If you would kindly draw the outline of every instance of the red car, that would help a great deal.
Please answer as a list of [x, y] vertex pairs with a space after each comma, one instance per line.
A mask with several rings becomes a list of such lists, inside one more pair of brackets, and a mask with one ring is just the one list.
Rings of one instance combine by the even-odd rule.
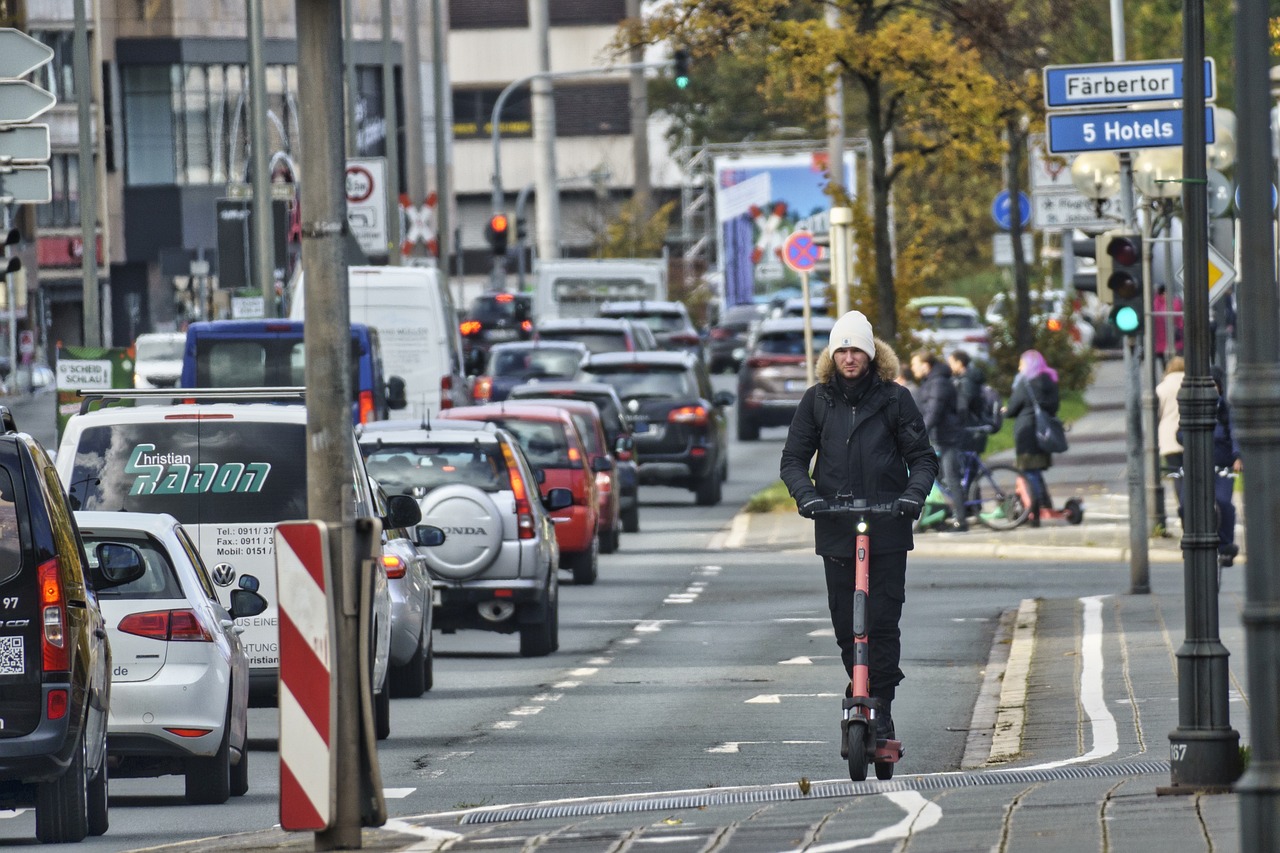
[[622, 527], [620, 503], [621, 493], [617, 468], [610, 455], [600, 411], [594, 403], [582, 400], [529, 398], [520, 402], [532, 405], [544, 405], [559, 408], [569, 412], [582, 437], [590, 469], [595, 473], [595, 481], [599, 495], [599, 531], [600, 549], [602, 553], [612, 553], [618, 549]]
[[568, 488], [573, 494], [573, 505], [551, 513], [561, 554], [560, 568], [572, 571], [576, 584], [593, 584], [598, 575], [599, 534], [599, 496], [594, 473], [580, 433], [570, 413], [564, 410], [542, 405], [498, 403], [484, 406], [461, 407], [439, 412], [439, 418], [492, 422], [504, 428], [516, 438], [532, 468], [542, 473], [541, 489]]

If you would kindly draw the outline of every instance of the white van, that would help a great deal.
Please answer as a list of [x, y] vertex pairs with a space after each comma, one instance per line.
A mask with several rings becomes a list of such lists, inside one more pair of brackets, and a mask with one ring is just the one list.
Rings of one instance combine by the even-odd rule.
[[[261, 615], [239, 620], [250, 673], [250, 691], [256, 705], [269, 698], [277, 685], [279, 659], [274, 532], [277, 522], [307, 518], [306, 411], [303, 406], [256, 402], [204, 402], [175, 405], [112, 405], [73, 416], [67, 424], [57, 455], [57, 470], [75, 509], [120, 512], [165, 512], [177, 518], [189, 532], [225, 607], [242, 574], [256, 576], [269, 607]], [[390, 599], [381, 574], [375, 597], [375, 685], [384, 685], [390, 630]], [[355, 517], [377, 516], [364, 463], [351, 431]], [[121, 390], [86, 393], [131, 404], [139, 393]], [[384, 688], [377, 698], [381, 716], [389, 694]], [[220, 392], [213, 390], [201, 395], [211, 399]]]
[[[384, 375], [401, 377], [405, 383], [406, 408], [391, 412], [391, 418], [420, 420], [427, 414], [469, 403], [457, 315], [447, 288], [435, 268], [396, 266], [350, 266], [349, 275], [350, 321], [376, 328], [380, 338]], [[291, 288], [290, 319], [305, 320], [303, 276], [300, 272]]]

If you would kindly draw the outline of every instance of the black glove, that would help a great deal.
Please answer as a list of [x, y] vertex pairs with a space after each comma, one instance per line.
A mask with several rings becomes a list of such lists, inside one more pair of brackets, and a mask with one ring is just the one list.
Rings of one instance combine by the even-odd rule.
[[812, 519], [816, 512], [826, 509], [828, 505], [827, 501], [821, 497], [811, 497], [798, 504], [798, 512], [802, 517]]
[[919, 518], [922, 511], [922, 507], [921, 503], [913, 499], [905, 497], [900, 497], [893, 503], [893, 516], [900, 518], [909, 518], [913, 520]]

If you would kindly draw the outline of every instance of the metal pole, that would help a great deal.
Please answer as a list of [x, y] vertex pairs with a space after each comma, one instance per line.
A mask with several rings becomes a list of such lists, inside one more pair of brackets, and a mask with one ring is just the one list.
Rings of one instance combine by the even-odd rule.
[[813, 337], [810, 302], [809, 272], [800, 272], [803, 307], [802, 311], [805, 354], [806, 386], [814, 385], [815, 377], [814, 363], [812, 349]]
[[[420, 45], [420, 25], [419, 0], [404, 0], [402, 86], [404, 94], [405, 159], [404, 182], [411, 203], [423, 203], [427, 198], [424, 149], [426, 136], [423, 114], [422, 65]], [[412, 253], [417, 254], [416, 242]]]
[[1154, 291], [1152, 271], [1152, 219], [1150, 209], [1144, 206], [1139, 221], [1141, 230], [1143, 299], [1144, 312], [1151, 318], [1144, 324], [1144, 345], [1147, 352], [1153, 354], [1147, 359], [1149, 381], [1142, 388], [1142, 408], [1145, 413], [1144, 428], [1150, 437], [1149, 458], [1152, 464], [1151, 476], [1147, 481], [1151, 499], [1148, 506], [1151, 512], [1149, 533], [1156, 536], [1165, 536], [1166, 520], [1161, 458], [1158, 442], [1159, 407], [1155, 389], [1160, 380], [1160, 360], [1155, 357], [1154, 337], [1157, 318], [1151, 312]]
[[359, 94], [354, 55], [354, 6], [357, 0], [342, 0], [344, 59], [344, 72], [346, 93], [345, 106], [345, 148], [348, 156], [359, 156], [360, 151], [358, 143], [359, 119]]
[[90, 347], [102, 347], [103, 339], [96, 231], [97, 185], [95, 180], [89, 50], [87, 25], [86, 0], [74, 0], [73, 75], [77, 96], [79, 141], [78, 160], [78, 172], [81, 236], [83, 249], [81, 258], [84, 344]]
[[387, 261], [388, 265], [399, 265], [401, 261], [400, 242], [400, 204], [399, 113], [396, 94], [393, 51], [391, 0], [381, 0], [382, 81], [385, 128], [385, 148], [387, 163], [386, 213], [388, 234]]
[[[629, 51], [630, 64], [640, 66], [632, 69], [629, 79], [630, 119], [634, 165], [633, 196], [636, 202], [638, 218], [641, 223], [647, 222], [652, 206], [651, 169], [648, 141], [648, 116], [647, 81], [642, 63], [644, 50], [643, 46], [634, 46]], [[625, 15], [631, 19], [640, 19], [642, 10], [640, 0], [625, 0]]]
[[[835, 63], [832, 67], [834, 74], [831, 85], [826, 94], [828, 171], [829, 185], [841, 187], [842, 192], [847, 192], [843, 168], [845, 131], [844, 82], [839, 70], [839, 64]], [[825, 24], [831, 30], [838, 30], [840, 26], [840, 10], [837, 4], [828, 4], [825, 10]], [[838, 201], [839, 197], [832, 197]]]
[[251, 253], [253, 278], [262, 294], [264, 317], [278, 316], [275, 307], [274, 251], [275, 245], [272, 211], [274, 202], [271, 192], [271, 176], [269, 172], [266, 118], [267, 103], [263, 47], [263, 0], [247, 0], [250, 91], [249, 102], [253, 192], [251, 212], [253, 224]]
[[853, 213], [852, 209], [847, 207], [832, 207], [829, 214], [829, 243], [831, 274], [831, 286], [835, 291], [836, 317], [842, 317], [849, 309], [849, 260]]
[[559, 259], [560, 229], [559, 191], [556, 182], [555, 141], [556, 137], [554, 96], [551, 79], [551, 63], [549, 37], [549, 11], [548, 0], [530, 0], [530, 27], [536, 39], [539, 75], [531, 82], [535, 177], [536, 243], [539, 258], [543, 260]]
[[[1130, 536], [1130, 593], [1149, 593], [1149, 559], [1146, 524], [1145, 469], [1142, 451], [1142, 419], [1140, 406], [1141, 386], [1140, 370], [1133, 342], [1125, 341], [1123, 345], [1126, 370], [1126, 446]], [[1121, 187], [1120, 192], [1121, 214], [1125, 229], [1131, 232], [1136, 230], [1136, 222], [1131, 158], [1128, 151], [1119, 153]], [[1123, 0], [1110, 0], [1113, 60], [1118, 62], [1126, 60]]]
[[432, 0], [432, 15], [433, 123], [435, 156], [437, 262], [442, 282], [447, 290], [450, 274], [448, 261], [453, 243], [451, 227], [451, 203], [450, 176], [446, 130], [447, 115], [445, 105], [444, 21], [441, 0]]
[[1186, 374], [1178, 397], [1184, 450], [1184, 532], [1183, 537], [1186, 638], [1176, 654], [1179, 690], [1179, 725], [1170, 735], [1172, 789], [1190, 792], [1208, 786], [1230, 786], [1240, 774], [1239, 735], [1230, 725], [1228, 698], [1228, 652], [1219, 637], [1216, 522], [1214, 496], [1213, 439], [1218, 395], [1209, 371], [1209, 327], [1207, 229], [1208, 225], [1203, 74], [1204, 52], [1204, 0], [1183, 0], [1185, 100], [1183, 108], [1184, 314]]
[[1235, 428], [1250, 475], [1245, 480], [1245, 537], [1249, 558], [1245, 566], [1245, 603], [1243, 613], [1246, 647], [1251, 753], [1248, 770], [1235, 787], [1240, 796], [1241, 850], [1274, 850], [1280, 847], [1280, 683], [1274, 675], [1280, 670], [1280, 574], [1275, 567], [1276, 554], [1280, 554], [1280, 528], [1273, 522], [1280, 510], [1280, 338], [1275, 333], [1275, 318], [1280, 315], [1280, 302], [1276, 288], [1275, 249], [1269, 185], [1274, 175], [1269, 120], [1271, 115], [1267, 82], [1269, 58], [1268, 6], [1259, 0], [1242, 0], [1237, 9], [1236, 35], [1237, 168], [1240, 185], [1240, 281], [1237, 286], [1239, 359], [1231, 393]]
[[525, 288], [526, 265], [525, 260], [526, 237], [521, 235], [527, 234], [527, 228], [522, 227], [521, 223], [525, 222], [527, 207], [528, 196], [535, 186], [531, 183], [525, 185], [517, 195], [515, 206], [515, 218], [516, 238], [515, 243], [517, 258], [517, 289], [522, 292]]
[[[8, 336], [9, 372], [10, 391], [14, 392], [20, 389], [18, 378], [18, 355], [16, 325], [16, 297], [13, 274], [4, 274], [4, 283], [6, 288]], [[7, 236], [12, 224], [10, 205], [7, 198], [0, 202], [0, 235]], [[3, 260], [4, 251], [0, 250], [0, 260]]]
[[308, 171], [301, 182], [302, 254], [308, 311], [313, 320], [305, 324], [307, 404], [307, 457], [308, 517], [328, 522], [336, 538], [330, 545], [336, 575], [343, 580], [335, 588], [336, 648], [334, 658], [337, 687], [336, 729], [331, 740], [335, 756], [335, 808], [331, 828], [315, 833], [315, 847], [319, 850], [361, 847], [360, 692], [369, 688], [358, 683], [358, 596], [353, 484], [351, 480], [350, 340], [345, 251], [347, 227], [343, 161], [341, 9], [329, 0], [296, 0], [298, 39], [298, 74], [312, 92], [302, 113], [301, 158]]

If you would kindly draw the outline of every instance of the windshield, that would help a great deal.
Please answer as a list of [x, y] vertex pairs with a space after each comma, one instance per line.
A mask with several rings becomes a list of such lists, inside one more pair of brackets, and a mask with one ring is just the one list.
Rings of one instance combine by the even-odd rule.
[[528, 319], [530, 314], [528, 299], [505, 293], [492, 296], [479, 296], [472, 302], [467, 317], [486, 324], [494, 324], [504, 320], [513, 323]]
[[584, 344], [591, 353], [599, 353], [628, 351], [626, 338], [622, 331], [564, 329], [539, 332], [539, 337], [544, 339], [555, 340], [575, 341]]
[[[197, 342], [195, 387], [206, 388], [278, 387], [296, 387], [305, 385], [305, 350], [303, 340], [274, 337], [235, 339], [222, 339], [203, 337]], [[359, 339], [353, 336], [350, 369], [353, 400], [357, 399], [361, 384], [359, 379], [361, 348]]]
[[507, 469], [497, 444], [425, 443], [409, 445], [362, 446], [369, 475], [381, 485], [387, 493], [420, 496], [441, 485], [454, 484], [470, 485], [491, 493], [510, 489]]
[[306, 425], [239, 420], [184, 420], [155, 423], [117, 424], [86, 428], [79, 439], [68, 492], [76, 509], [171, 514], [184, 524], [267, 523], [307, 518]]
[[[778, 332], [761, 335], [756, 346], [756, 351], [762, 354], [804, 356], [804, 334], [802, 330], [784, 332]], [[816, 329], [813, 334], [812, 345], [812, 352], [816, 355], [820, 354], [827, 344], [828, 334]]]
[[579, 351], [544, 348], [521, 348], [496, 350], [492, 370], [493, 375], [506, 377], [529, 378], [541, 377], [570, 378], [576, 374], [582, 357]]
[[180, 361], [184, 358], [185, 337], [156, 337], [150, 338], [143, 336], [136, 341], [136, 361]]
[[21, 557], [23, 549], [21, 544], [15, 491], [8, 469], [0, 468], [0, 583], [7, 582], [16, 576], [21, 568]]
[[683, 367], [676, 366], [668, 367], [648, 365], [591, 366], [584, 371], [591, 381], [598, 381], [612, 385], [621, 398], [652, 397], [697, 397], [697, 388], [693, 378]]
[[581, 456], [574, 460], [572, 455], [582, 453], [577, 447], [571, 451], [569, 438], [562, 423], [500, 417], [487, 419], [511, 433], [524, 451], [529, 462], [533, 467], [568, 468], [581, 466]]
[[935, 310], [923, 310], [921, 314], [921, 324], [926, 328], [933, 328], [941, 330], [956, 330], [980, 328], [980, 323], [976, 315], [965, 312], [939, 312]]
[[143, 556], [145, 571], [141, 577], [127, 584], [97, 591], [100, 598], [139, 599], [176, 599], [184, 597], [180, 582], [163, 546], [151, 536], [139, 533], [113, 533], [82, 530], [82, 536], [90, 565], [96, 565], [95, 545], [108, 542], [129, 544], [138, 549]]

